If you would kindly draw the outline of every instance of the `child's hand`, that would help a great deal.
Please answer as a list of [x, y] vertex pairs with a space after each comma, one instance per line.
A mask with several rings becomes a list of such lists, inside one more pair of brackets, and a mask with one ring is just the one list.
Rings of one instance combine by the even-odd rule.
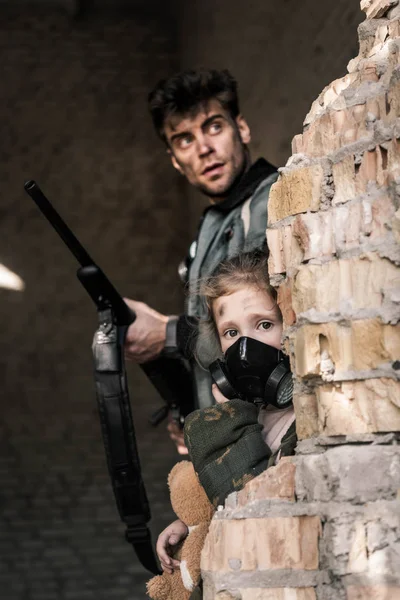
[[159, 535], [156, 546], [156, 551], [162, 567], [163, 571], [172, 574], [174, 570], [180, 566], [180, 562], [172, 557], [174, 547], [188, 535], [188, 527], [179, 519], [172, 523]]
[[212, 393], [214, 397], [214, 398], [218, 404], [227, 402], [230, 400], [229, 399], [225, 397], [219, 389], [217, 385], [214, 383], [212, 386]]
[[176, 422], [174, 422], [169, 416], [169, 421], [167, 427], [171, 440], [173, 441], [176, 447], [177, 451], [180, 455], [187, 455], [188, 451], [185, 445], [183, 431]]

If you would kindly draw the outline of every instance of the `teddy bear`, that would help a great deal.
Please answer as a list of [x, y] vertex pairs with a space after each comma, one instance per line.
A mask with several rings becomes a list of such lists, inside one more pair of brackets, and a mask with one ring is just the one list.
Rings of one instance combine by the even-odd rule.
[[177, 569], [171, 574], [165, 572], [161, 575], [152, 578], [147, 584], [147, 594], [154, 600], [189, 600], [192, 590], [200, 583], [200, 556], [213, 514], [215, 510], [201, 485], [191, 462], [187, 461], [181, 461], [174, 466], [169, 474], [168, 479], [172, 507], [177, 517], [187, 525], [189, 529], [188, 535], [173, 556], [180, 561], [180, 570]]

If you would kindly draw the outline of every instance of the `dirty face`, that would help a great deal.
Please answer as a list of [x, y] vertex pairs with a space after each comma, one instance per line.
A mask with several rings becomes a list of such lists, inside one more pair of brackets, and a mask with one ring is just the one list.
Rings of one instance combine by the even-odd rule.
[[225, 197], [235, 182], [247, 168], [248, 156], [245, 145], [249, 143], [251, 138], [249, 128], [244, 118], [240, 115], [235, 119], [225, 110], [217, 100], [211, 100], [194, 114], [172, 116], [167, 119], [164, 130], [173, 166], [195, 187], [204, 193], [214, 202], [221, 200]]
[[281, 348], [282, 326], [282, 318], [277, 304], [267, 291], [247, 286], [228, 295], [219, 297], [213, 302], [212, 309], [214, 319], [223, 353], [241, 337], [249, 337], [279, 349]]

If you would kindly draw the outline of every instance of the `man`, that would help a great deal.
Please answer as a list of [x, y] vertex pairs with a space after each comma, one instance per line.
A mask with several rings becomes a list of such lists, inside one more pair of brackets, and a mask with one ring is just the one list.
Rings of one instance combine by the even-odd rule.
[[[196, 320], [203, 315], [202, 299], [193, 293], [195, 283], [199, 278], [209, 275], [221, 261], [243, 250], [249, 251], [264, 244], [267, 221], [267, 202], [270, 188], [277, 178], [277, 170], [262, 158], [252, 165], [248, 145], [251, 139], [249, 126], [239, 110], [236, 81], [228, 71], [202, 70], [183, 72], [159, 83], [149, 97], [150, 110], [155, 128], [164, 142], [174, 168], [186, 178], [188, 182], [209, 198], [210, 206], [204, 211], [196, 241], [192, 244], [182, 272], [184, 280], [189, 283], [190, 296], [184, 315], [168, 317], [140, 302], [126, 300], [138, 316], [127, 332], [125, 351], [127, 358], [139, 363], [154, 359], [163, 352], [172, 356], [190, 359], [196, 385], [197, 405], [203, 407], [211, 405], [213, 400], [209, 375], [197, 366], [191, 355], [191, 342], [195, 334]], [[179, 426], [171, 422], [168, 427], [180, 453], [187, 453]]]

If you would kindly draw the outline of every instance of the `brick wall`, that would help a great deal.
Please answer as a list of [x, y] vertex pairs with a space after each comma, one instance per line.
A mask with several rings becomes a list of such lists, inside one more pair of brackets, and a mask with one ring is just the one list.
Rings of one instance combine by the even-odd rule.
[[399, 104], [400, 8], [397, 0], [362, 0], [367, 19], [359, 27], [360, 54], [348, 64], [348, 74], [327, 86], [315, 101], [305, 119], [303, 133], [293, 139], [293, 152], [271, 192], [267, 236], [271, 252], [269, 268], [284, 318], [284, 339], [295, 376], [295, 407], [299, 440], [296, 457], [285, 459], [231, 497], [213, 521], [202, 557], [207, 599], [392, 600], [400, 597], [399, 559], [400, 555], [399, 489], [400, 485], [400, 408], [399, 357], [400, 353], [399, 260]]
[[[143, 599], [146, 575], [123, 540], [104, 461], [91, 374], [90, 344], [95, 324], [95, 310], [75, 278], [76, 264], [21, 188], [26, 177], [35, 177], [94, 257], [124, 294], [148, 301], [161, 310], [178, 311], [182, 301], [175, 269], [193, 234], [204, 198], [183, 190], [151, 128], [145, 105], [147, 93], [156, 80], [182, 66], [208, 65], [231, 68], [239, 80], [243, 107], [253, 129], [253, 155], [263, 154], [277, 164], [283, 164], [290, 153], [289, 144], [313, 98], [327, 81], [342, 74], [347, 60], [356, 53], [355, 26], [362, 18], [357, 1], [339, 0], [268, 3], [219, 0], [181, 3], [137, 0], [101, 0], [81, 3], [90, 9], [79, 21], [71, 18], [76, 2], [35, 0], [1, 1], [0, 35], [2, 74], [0, 89], [0, 261], [22, 277], [26, 285], [23, 294], [0, 289], [1, 330], [0, 343], [1, 394], [0, 456], [0, 597], [5, 600], [54, 600], [96, 598]], [[162, 431], [149, 428], [146, 417], [161, 404], [144, 378], [133, 366], [129, 371], [132, 402], [145, 478], [152, 508], [154, 535], [171, 519], [165, 475], [177, 458]]]

